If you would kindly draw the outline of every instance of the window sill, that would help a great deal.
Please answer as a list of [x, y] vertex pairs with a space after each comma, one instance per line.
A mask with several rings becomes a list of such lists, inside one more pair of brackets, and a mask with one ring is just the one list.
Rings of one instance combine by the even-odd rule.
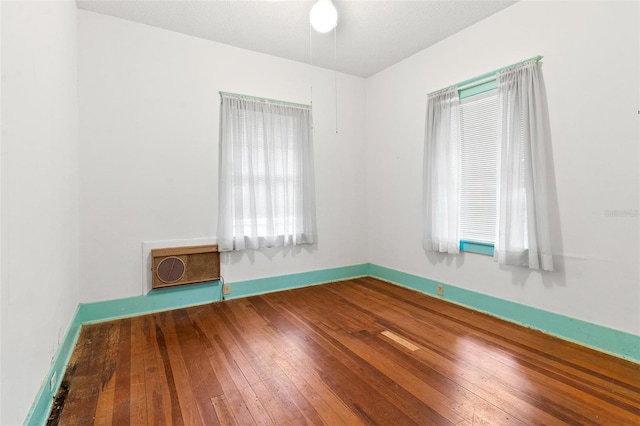
[[460, 241], [460, 251], [468, 252], [485, 255], [493, 256], [494, 250], [494, 244], [489, 244], [479, 243], [467, 241]]

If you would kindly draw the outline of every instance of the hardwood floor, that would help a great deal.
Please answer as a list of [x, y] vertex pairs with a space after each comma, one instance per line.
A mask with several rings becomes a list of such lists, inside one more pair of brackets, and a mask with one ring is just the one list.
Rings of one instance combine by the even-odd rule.
[[640, 425], [640, 366], [369, 277], [84, 326], [63, 381], [68, 390], [63, 407], [49, 423], [65, 425], [114, 424], [232, 425], [372, 424], [389, 425], [518, 425], [529, 424]]

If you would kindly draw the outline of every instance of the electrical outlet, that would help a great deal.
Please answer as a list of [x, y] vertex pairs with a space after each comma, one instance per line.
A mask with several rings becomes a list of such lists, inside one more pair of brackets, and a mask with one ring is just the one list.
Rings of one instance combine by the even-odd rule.
[[223, 289], [223, 294], [225, 295], [229, 295], [231, 292], [231, 288], [230, 284], [224, 284]]
[[444, 292], [443, 287], [442, 285], [438, 285], [437, 289], [438, 295], [442, 296]]
[[51, 376], [50, 379], [50, 391], [53, 392], [55, 388], [57, 379], [57, 375], [56, 371], [54, 371]]

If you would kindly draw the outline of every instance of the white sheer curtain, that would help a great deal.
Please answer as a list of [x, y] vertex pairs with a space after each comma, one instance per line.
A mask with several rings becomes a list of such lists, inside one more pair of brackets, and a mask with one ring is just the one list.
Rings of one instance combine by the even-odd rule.
[[498, 204], [498, 226], [495, 244], [494, 257], [500, 264], [526, 266], [532, 269], [554, 270], [548, 229], [547, 174], [546, 165], [547, 151], [550, 147], [550, 130], [545, 87], [540, 64], [532, 61], [497, 74], [500, 118], [499, 135], [500, 150]]
[[424, 213], [424, 226], [423, 245], [425, 250], [449, 253], [459, 253], [460, 242], [458, 228], [459, 202], [459, 150], [460, 144], [459, 137], [459, 98], [457, 88], [453, 87], [429, 96], [427, 105], [424, 154]]
[[218, 244], [221, 251], [252, 249], [312, 243], [316, 241], [316, 230], [311, 107], [245, 96], [221, 93], [220, 131]]

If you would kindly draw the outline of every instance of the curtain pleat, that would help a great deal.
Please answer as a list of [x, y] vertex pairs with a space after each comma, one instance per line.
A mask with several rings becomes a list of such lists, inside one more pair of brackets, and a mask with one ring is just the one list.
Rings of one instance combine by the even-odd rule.
[[499, 162], [498, 221], [494, 257], [499, 264], [509, 265], [526, 266], [532, 269], [553, 270], [553, 263], [549, 232], [547, 190], [547, 170], [546, 161], [551, 139], [545, 86], [540, 64], [532, 61], [497, 74], [500, 125], [499, 130], [500, 157]]
[[448, 253], [459, 253], [460, 244], [458, 227], [459, 205], [459, 175], [460, 165], [459, 100], [457, 88], [451, 88], [428, 97], [426, 117], [423, 181], [424, 189], [423, 217], [424, 221], [423, 232], [423, 246], [425, 250]]

